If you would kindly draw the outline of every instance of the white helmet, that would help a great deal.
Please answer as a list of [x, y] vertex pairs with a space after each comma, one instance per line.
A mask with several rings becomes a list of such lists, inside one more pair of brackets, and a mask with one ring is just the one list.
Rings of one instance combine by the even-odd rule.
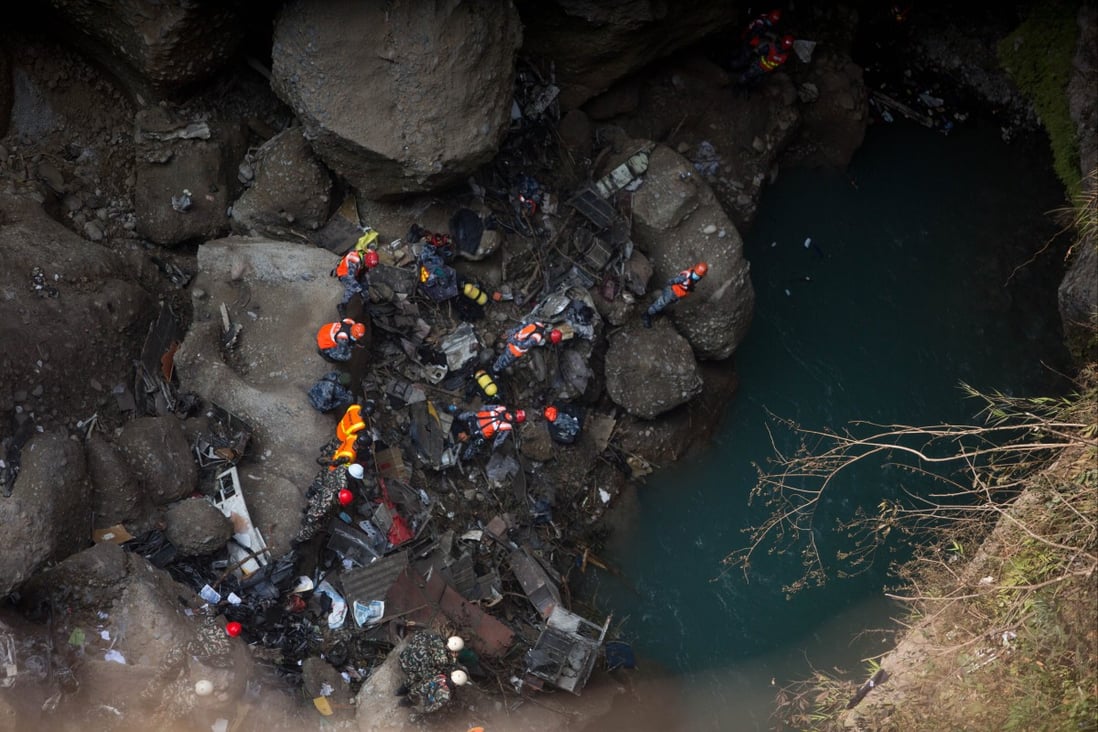
[[447, 647], [450, 652], [455, 653], [460, 652], [464, 647], [464, 642], [462, 638], [456, 635], [448, 638], [447, 643]]
[[348, 467], [348, 471], [349, 475], [357, 479], [362, 479], [364, 475], [364, 471], [363, 466], [357, 463], [353, 463]]
[[465, 671], [458, 669], [452, 672], [450, 676], [451, 680], [455, 686], [464, 686], [468, 681], [468, 677]]

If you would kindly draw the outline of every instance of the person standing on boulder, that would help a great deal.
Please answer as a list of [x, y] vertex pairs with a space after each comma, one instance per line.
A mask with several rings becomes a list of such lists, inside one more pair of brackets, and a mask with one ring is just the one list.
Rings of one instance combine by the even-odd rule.
[[668, 280], [661, 293], [642, 316], [643, 323], [646, 328], [652, 328], [652, 319], [670, 305], [687, 296], [694, 290], [696, 283], [706, 276], [708, 269], [707, 262], [700, 262], [693, 266], [680, 272]]

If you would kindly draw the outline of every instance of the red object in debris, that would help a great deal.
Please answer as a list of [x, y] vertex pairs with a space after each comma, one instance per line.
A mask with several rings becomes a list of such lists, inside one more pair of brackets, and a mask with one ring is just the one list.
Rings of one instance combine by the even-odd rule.
[[234, 621], [230, 621], [232, 622], [227, 623], [225, 627], [226, 633], [231, 637], [236, 637], [240, 635], [243, 629], [241, 623]]
[[300, 595], [294, 594], [289, 597], [287, 609], [290, 613], [298, 614], [303, 613], [307, 606], [306, 602]]
[[339, 491], [338, 498], [340, 505], [346, 506], [353, 502], [354, 498], [353, 492], [347, 489], [343, 489]]
[[398, 514], [392, 514], [392, 524], [386, 538], [392, 546], [397, 546], [409, 540], [414, 537], [414, 533], [403, 518]]

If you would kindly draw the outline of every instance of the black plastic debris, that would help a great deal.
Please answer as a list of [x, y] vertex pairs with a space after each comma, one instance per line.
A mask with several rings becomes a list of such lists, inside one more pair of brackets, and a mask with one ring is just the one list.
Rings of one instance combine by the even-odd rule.
[[609, 672], [620, 668], [624, 669], [631, 670], [636, 668], [636, 662], [635, 655], [632, 648], [629, 644], [622, 641], [607, 641], [604, 645], [606, 667]]
[[143, 557], [156, 567], [163, 569], [176, 560], [177, 552], [175, 546], [171, 544], [160, 530], [154, 528], [136, 538], [123, 544], [123, 548]]
[[480, 247], [484, 231], [484, 222], [477, 213], [467, 208], [461, 208], [453, 214], [449, 223], [452, 240], [457, 250], [471, 254], [476, 254]]

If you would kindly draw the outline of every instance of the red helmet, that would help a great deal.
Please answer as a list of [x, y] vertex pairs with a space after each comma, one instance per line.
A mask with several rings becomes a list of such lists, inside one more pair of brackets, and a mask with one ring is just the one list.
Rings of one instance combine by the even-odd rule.
[[353, 340], [360, 340], [366, 336], [366, 326], [361, 323], [355, 323], [351, 328], [350, 334]]
[[782, 14], [781, 10], [775, 9], [767, 13], [765, 17], [773, 24], [777, 24], [781, 20]]
[[524, 423], [526, 419], [526, 415], [525, 410], [519, 409], [514, 411], [514, 423], [519, 424]]
[[364, 256], [364, 263], [367, 268], [373, 268], [379, 265], [379, 257], [376, 251], [372, 250], [367, 250]]
[[546, 420], [550, 422], [554, 422], [558, 416], [558, 411], [556, 407], [550, 405], [545, 408], [543, 413]]
[[338, 500], [340, 505], [346, 506], [353, 502], [354, 498], [353, 492], [347, 489], [341, 489], [338, 494]]
[[694, 270], [699, 277], [705, 277], [708, 271], [708, 267], [707, 263], [703, 261], [696, 264]]
[[793, 47], [795, 40], [794, 36], [787, 34], [782, 37], [780, 41], [780, 45], [781, 49], [788, 51]]
[[555, 345], [560, 343], [562, 339], [562, 332], [558, 329], [552, 329], [549, 334], [549, 339], [551, 343]]

